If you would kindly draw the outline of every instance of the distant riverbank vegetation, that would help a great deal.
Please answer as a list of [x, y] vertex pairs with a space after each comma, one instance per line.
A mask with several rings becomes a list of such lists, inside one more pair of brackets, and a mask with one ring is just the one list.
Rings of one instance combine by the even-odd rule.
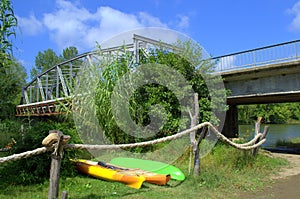
[[238, 108], [238, 118], [239, 124], [253, 124], [254, 121], [259, 117], [263, 117], [263, 123], [276, 124], [285, 124], [300, 123], [300, 103], [280, 103], [276, 104], [261, 104], [243, 105], [239, 105]]

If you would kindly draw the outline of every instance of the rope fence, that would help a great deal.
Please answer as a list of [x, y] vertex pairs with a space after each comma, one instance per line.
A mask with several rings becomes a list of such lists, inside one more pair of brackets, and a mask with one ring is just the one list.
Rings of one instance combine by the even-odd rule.
[[[208, 122], [204, 122], [195, 126], [191, 128], [170, 136], [165, 137], [154, 140], [136, 143], [128, 144], [106, 145], [97, 145], [75, 144], [66, 144], [62, 147], [65, 149], [76, 149], [83, 150], [81, 149], [92, 150], [116, 149], [123, 148], [131, 148], [152, 145], [173, 140], [183, 137], [183, 136], [200, 129], [204, 127], [208, 127], [215, 133], [219, 140], [226, 143], [235, 148], [241, 150], [251, 150], [256, 148], [262, 145], [267, 139], [262, 135], [266, 133], [260, 133], [256, 134], [254, 138], [248, 142], [242, 144], [238, 144], [232, 141], [219, 132], [212, 124]], [[54, 149], [54, 144], [53, 146], [39, 148], [29, 151], [18, 154], [14, 154], [10, 156], [0, 158], [0, 163], [11, 161], [15, 161], [21, 159], [41, 154]]]

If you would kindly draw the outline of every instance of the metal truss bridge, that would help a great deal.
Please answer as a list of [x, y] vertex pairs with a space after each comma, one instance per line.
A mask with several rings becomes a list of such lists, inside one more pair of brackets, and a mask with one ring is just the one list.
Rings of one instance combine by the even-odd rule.
[[173, 51], [179, 49], [174, 46], [160, 41], [133, 34], [133, 41], [131, 44], [127, 44], [120, 46], [107, 48], [82, 54], [71, 59], [58, 64], [38, 75], [22, 89], [21, 103], [16, 108], [16, 116], [40, 116], [62, 114], [66, 110], [61, 108], [71, 108], [71, 100], [76, 82], [78, 82], [78, 74], [81, 69], [96, 64], [101, 60], [101, 56], [119, 56], [125, 53], [125, 50], [131, 54], [131, 62], [135, 63], [139, 63], [139, 53], [144, 53], [147, 57], [148, 50], [155, 47], [161, 47]]
[[[60, 63], [45, 71], [37, 76], [23, 88], [21, 102], [16, 108], [16, 116], [40, 116], [61, 114], [64, 112], [59, 107], [64, 107], [71, 108], [70, 99], [73, 95], [74, 88], [78, 80], [77, 76], [81, 68], [95, 64], [99, 61], [100, 57], [99, 51], [94, 51], [82, 54], [72, 59]], [[273, 64], [281, 64], [283, 65], [300, 60], [300, 40], [287, 42], [278, 44], [230, 54], [212, 58], [210, 59], [216, 63], [215, 72], [220, 75], [229, 73], [233, 74], [246, 69], [251, 69], [261, 68]], [[161, 47], [174, 51], [179, 49], [172, 45], [134, 34], [132, 43], [120, 46], [103, 49], [101, 49], [101, 56], [112, 55], [117, 56], [125, 52], [124, 50], [131, 53], [132, 62], [139, 63], [139, 53], [147, 54], [149, 49], [156, 47]]]

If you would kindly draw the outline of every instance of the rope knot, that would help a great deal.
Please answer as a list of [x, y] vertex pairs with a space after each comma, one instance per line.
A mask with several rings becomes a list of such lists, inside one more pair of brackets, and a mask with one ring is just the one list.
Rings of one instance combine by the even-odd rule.
[[54, 151], [52, 155], [58, 158], [62, 156], [62, 154], [63, 146], [68, 142], [71, 137], [67, 135], [63, 135], [63, 134], [61, 131], [57, 130], [51, 130], [50, 129], [49, 134], [47, 137], [43, 139], [42, 144], [45, 146], [49, 147], [54, 146]]
[[62, 137], [62, 143], [63, 145], [67, 143], [70, 139], [71, 137], [68, 135], [63, 135], [63, 133], [61, 131], [57, 130], [51, 130], [50, 129], [49, 134], [46, 138], [43, 139], [42, 144], [43, 145], [47, 147], [50, 147], [59, 142], [60, 138], [61, 135]]

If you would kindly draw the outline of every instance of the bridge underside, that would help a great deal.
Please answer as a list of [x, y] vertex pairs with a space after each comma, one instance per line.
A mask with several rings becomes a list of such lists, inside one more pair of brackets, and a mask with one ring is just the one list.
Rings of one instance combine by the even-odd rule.
[[227, 104], [232, 105], [238, 105], [255, 104], [259, 104], [276, 103], [295, 102], [300, 102], [300, 92], [281, 92], [283, 93], [266, 94], [248, 95], [240, 96], [228, 97], [227, 100]]
[[295, 102], [300, 102], [300, 61], [296, 61], [277, 64], [272, 64], [235, 71], [225, 72], [222, 75], [226, 89], [230, 90], [230, 94], [227, 98], [227, 104], [229, 105], [229, 109], [226, 114], [226, 120], [223, 133], [229, 137], [236, 137], [238, 134], [238, 110], [237, 105], [256, 104], [278, 103]]
[[228, 104], [257, 104], [272, 103], [295, 102], [300, 102], [300, 61], [292, 61], [294, 62], [289, 62], [277, 64], [273, 64], [257, 67], [224, 73], [222, 76], [225, 80], [224, 82], [227, 89], [231, 91], [231, 95], [227, 97]]

